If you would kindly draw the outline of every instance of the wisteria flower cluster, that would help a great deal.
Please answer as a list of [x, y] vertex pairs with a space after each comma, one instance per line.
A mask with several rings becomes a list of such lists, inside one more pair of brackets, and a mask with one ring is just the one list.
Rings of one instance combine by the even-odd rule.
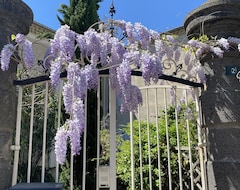
[[5, 71], [9, 69], [10, 60], [11, 58], [17, 50], [18, 49], [22, 50], [22, 55], [23, 61], [21, 59], [20, 62], [23, 62], [27, 70], [31, 69], [33, 67], [34, 63], [34, 54], [32, 46], [32, 42], [25, 38], [26, 37], [22, 34], [17, 34], [15, 37], [13, 34], [12, 38], [15, 39], [16, 43], [17, 43], [15, 46], [12, 44], [11, 43], [4, 46], [1, 52], [1, 68], [4, 72]]
[[[58, 29], [45, 55], [45, 66], [50, 68], [50, 74], [51, 84], [53, 88], [58, 88], [60, 81], [60, 75], [63, 71], [67, 71], [67, 79], [63, 87], [63, 98], [66, 112], [71, 116], [62, 127], [58, 129], [55, 139], [55, 150], [58, 163], [64, 164], [65, 160], [68, 139], [70, 141], [72, 154], [79, 154], [81, 148], [81, 144], [80, 140], [85, 128], [85, 107], [84, 103], [88, 90], [98, 90], [99, 70], [109, 70], [111, 88], [115, 89], [121, 99], [121, 111], [137, 111], [138, 107], [143, 101], [141, 93], [138, 87], [133, 85], [131, 79], [132, 70], [140, 70], [147, 86], [152, 83], [157, 83], [159, 78], [165, 71], [164, 59], [170, 59], [178, 62], [182, 53], [184, 55], [183, 62], [189, 74], [196, 75], [200, 82], [205, 82], [205, 73], [199, 61], [202, 55], [209, 53], [213, 53], [222, 58], [224, 53], [233, 45], [237, 46], [240, 51], [240, 39], [234, 38], [223, 39], [217, 40], [215, 44], [211, 45], [195, 40], [188, 41], [187, 44], [179, 43], [173, 36], [167, 35], [161, 35], [155, 31], [148, 29], [139, 23], [133, 24], [121, 20], [114, 21], [114, 25], [119, 27], [124, 35], [125, 40], [120, 40], [107, 30], [99, 32], [91, 28], [83, 34], [79, 34], [71, 30], [69, 26], [65, 25]], [[21, 34], [17, 34], [15, 38], [16, 45], [9, 44], [5, 45], [1, 52], [1, 69], [4, 71], [8, 70], [11, 58], [20, 46], [23, 56], [23, 60], [26, 68], [31, 69], [34, 63], [34, 56], [32, 47], [32, 43]]]

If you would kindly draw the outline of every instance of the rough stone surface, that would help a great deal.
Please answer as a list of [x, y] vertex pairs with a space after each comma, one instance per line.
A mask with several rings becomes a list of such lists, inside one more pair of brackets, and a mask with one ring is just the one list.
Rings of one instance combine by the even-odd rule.
[[208, 132], [207, 141], [208, 147], [207, 151], [208, 155], [208, 160], [206, 165], [207, 175], [207, 182], [208, 188], [206, 189], [213, 190], [215, 189], [220, 190], [240, 190], [240, 123], [236, 123], [226, 124], [221, 124], [215, 125], [208, 128]]
[[240, 173], [240, 163], [227, 162], [211, 161], [213, 162], [209, 161], [207, 163], [207, 179], [208, 177], [207, 188], [209, 190], [239, 190], [240, 184], [240, 177], [239, 179]]
[[[11, 183], [12, 173], [12, 151], [10, 150], [10, 146], [13, 142], [13, 134], [15, 129], [16, 121], [17, 102], [16, 97], [16, 88], [13, 84], [13, 81], [16, 77], [16, 73], [17, 63], [11, 62], [9, 70], [4, 72], [0, 70], [0, 103], [1, 107], [0, 122], [0, 190], [5, 190], [10, 187]], [[33, 21], [33, 14], [30, 8], [26, 4], [19, 0], [0, 0], [0, 21], [1, 19], [0, 32], [1, 35], [0, 40], [0, 50], [6, 44], [7, 44], [11, 34], [15, 34], [20, 33], [26, 34], [29, 32], [29, 28]]]
[[240, 36], [240, 11], [239, 13], [240, 5], [240, 0], [210, 0], [205, 3], [201, 6], [192, 11], [185, 19], [184, 24], [187, 36], [190, 38], [194, 37], [198, 37], [201, 35], [206, 34], [210, 36], [225, 37], [231, 36], [238, 37]]
[[226, 125], [222, 124], [221, 126], [217, 126], [211, 127], [208, 128], [208, 150], [209, 160], [215, 160], [215, 161], [240, 163], [240, 128], [239, 124], [231, 125]]
[[[207, 182], [207, 189], [212, 190], [240, 190], [240, 105], [240, 83], [235, 76], [226, 76], [226, 66], [240, 66], [240, 53], [232, 50], [224, 54], [224, 58], [218, 58], [211, 55], [206, 56], [202, 61], [202, 62], [209, 74], [207, 77], [206, 89], [201, 96], [202, 107], [204, 124], [207, 129], [207, 162], [206, 166]], [[223, 37], [240, 37], [240, 0], [209, 0], [201, 6], [193, 11], [186, 17], [184, 25], [188, 38], [197, 37], [203, 34], [210, 36]]]
[[223, 58], [212, 57], [212, 55], [205, 57], [202, 61], [202, 63], [209, 72], [210, 74], [207, 75], [207, 89], [203, 93], [201, 97], [203, 111], [204, 120], [206, 125], [215, 123], [240, 122], [240, 109], [239, 111], [240, 103], [240, 95], [239, 97], [240, 89], [240, 83], [237, 78], [233, 75], [229, 76], [226, 75], [226, 66], [240, 66], [240, 56], [237, 51], [233, 51], [225, 53]]

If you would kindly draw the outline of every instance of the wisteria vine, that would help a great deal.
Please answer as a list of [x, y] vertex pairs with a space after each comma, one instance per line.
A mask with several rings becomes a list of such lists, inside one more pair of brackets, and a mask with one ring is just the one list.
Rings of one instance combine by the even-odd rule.
[[[159, 78], [171, 66], [164, 61], [166, 60], [179, 61], [181, 56], [183, 56], [183, 66], [187, 72], [186, 79], [196, 78], [201, 84], [206, 81], [204, 70], [199, 61], [204, 54], [212, 53], [219, 57], [223, 57], [224, 52], [229, 50], [232, 47], [237, 47], [240, 51], [240, 39], [231, 37], [227, 39], [222, 38], [211, 43], [207, 43], [192, 39], [186, 43], [178, 42], [177, 39], [170, 35], [164, 35], [149, 29], [139, 23], [133, 24], [120, 20], [116, 20], [113, 24], [118, 27], [124, 36], [124, 40], [119, 40], [119, 38], [112, 35], [110, 31], [101, 26], [100, 32], [92, 28], [88, 30], [83, 34], [79, 34], [71, 30], [69, 26], [65, 25], [58, 29], [46, 53], [44, 61], [46, 67], [49, 67], [50, 73], [51, 84], [53, 88], [58, 88], [60, 81], [60, 75], [63, 71], [67, 71], [67, 79], [63, 87], [63, 99], [66, 112], [71, 116], [60, 129], [59, 128], [55, 137], [55, 151], [58, 163], [63, 164], [66, 158], [67, 144], [68, 139], [69, 139], [73, 156], [79, 154], [81, 149], [81, 144], [80, 140], [85, 128], [85, 116], [84, 101], [87, 95], [88, 90], [97, 90], [99, 79], [99, 71], [107, 69], [109, 70], [111, 88], [115, 89], [121, 99], [121, 112], [130, 111], [137, 111], [138, 107], [143, 101], [141, 93], [138, 87], [133, 85], [131, 79], [132, 70], [141, 70], [143, 79], [147, 85], [158, 82]], [[16, 59], [15, 54], [21, 49], [23, 61], [21, 60], [26, 69], [31, 69], [34, 64], [34, 54], [31, 42], [25, 38], [24, 34], [18, 34], [14, 37], [15, 45], [10, 43], [4, 46], [1, 52], [1, 69], [4, 71], [8, 70], [11, 58]], [[115, 30], [118, 35], [119, 30]], [[80, 52], [77, 57], [76, 52]]]

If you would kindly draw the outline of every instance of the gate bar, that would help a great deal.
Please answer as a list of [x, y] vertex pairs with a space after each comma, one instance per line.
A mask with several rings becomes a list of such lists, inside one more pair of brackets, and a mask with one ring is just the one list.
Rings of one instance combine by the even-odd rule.
[[33, 84], [32, 87], [32, 96], [31, 109], [30, 124], [29, 139], [28, 161], [28, 165], [27, 178], [27, 183], [30, 183], [31, 173], [31, 164], [32, 158], [31, 160], [32, 156], [32, 149], [33, 133], [33, 129], [34, 113], [34, 109], [35, 93], [35, 84]]
[[[204, 84], [191, 81], [176, 77], [175, 77], [168, 75], [163, 74], [159, 76], [159, 79], [168, 80], [166, 81], [176, 82], [182, 84], [183, 84], [194, 87], [199, 87], [203, 88], [204, 86]], [[18, 80], [14, 80], [13, 83], [15, 85], [26, 85], [45, 81], [50, 80], [49, 76], [38, 76], [40, 77], [29, 78], [31, 79]], [[142, 76], [142, 72], [141, 71], [137, 71], [133, 70], [131, 72], [133, 77], [134, 76]], [[107, 70], [103, 70], [99, 71], [99, 75], [109, 75], [109, 69], [105, 69]], [[60, 76], [62, 78], [66, 78], [67, 74], [67, 72], [62, 72]]]
[[96, 190], [99, 190], [99, 172], [100, 160], [99, 162], [100, 154], [100, 128], [101, 130], [100, 124], [101, 120], [100, 116], [101, 118], [101, 114], [100, 111], [101, 113], [100, 100], [101, 102], [100, 96], [101, 82], [101, 78], [99, 77], [98, 79], [99, 83], [98, 81], [97, 97], [97, 152], [96, 169]]
[[[191, 185], [191, 189], [194, 190], [194, 183], [193, 168], [192, 153], [191, 146], [192, 148], [191, 144], [190, 129], [189, 122], [189, 118], [187, 115], [186, 122], [187, 128], [188, 144], [189, 157], [190, 173]], [[188, 103], [188, 94], [186, 89], [184, 92], [186, 109], [190, 109], [187, 107], [189, 106]]]
[[141, 132], [142, 134], [141, 129], [141, 123], [140, 110], [140, 106], [138, 106], [138, 122], [139, 138], [139, 160], [140, 164], [139, 162], [140, 166], [140, 180], [141, 190], [145, 190], [143, 188], [143, 171], [142, 156], [142, 137]]
[[[110, 94], [109, 98], [110, 106], [109, 104], [110, 116], [110, 190], [116, 190], [117, 187], [116, 182], [116, 89], [113, 89], [109, 88], [109, 92]], [[110, 83], [109, 85], [111, 85]]]
[[135, 157], [134, 152], [134, 135], [133, 120], [133, 114], [134, 113], [130, 112], [130, 141], [131, 157], [131, 183], [132, 189], [130, 190], [135, 190], [135, 160], [134, 155]]
[[16, 128], [15, 145], [13, 145], [11, 146], [11, 150], [14, 150], [14, 158], [13, 171], [12, 182], [12, 186], [16, 185], [17, 181], [18, 169], [19, 156], [20, 146], [20, 140], [21, 124], [22, 106], [23, 88], [22, 86], [19, 86], [18, 99], [17, 111]]
[[83, 168], [82, 183], [82, 190], [85, 190], [86, 186], [85, 188], [86, 184], [86, 168], [87, 160], [86, 162], [87, 158], [87, 150], [86, 146], [87, 148], [86, 142], [87, 144], [87, 104], [88, 104], [87, 100], [87, 96], [86, 94], [84, 106], [86, 107], [84, 107], [85, 111], [85, 126], [83, 140]]
[[44, 183], [45, 179], [45, 165], [46, 149], [46, 136], [47, 126], [48, 110], [48, 93], [49, 85], [47, 80], [45, 84], [46, 85], [45, 87], [45, 91], [44, 108], [44, 117], [43, 134], [43, 139], [42, 156], [42, 164], [41, 179], [41, 183]]
[[160, 146], [159, 141], [160, 143], [159, 135], [160, 137], [159, 128], [159, 121], [158, 123], [159, 118], [157, 117], [159, 117], [158, 112], [158, 95], [157, 88], [155, 88], [155, 114], [156, 120], [155, 122], [156, 126], [157, 146], [158, 162], [158, 169], [159, 185], [159, 190], [163, 189], [162, 188], [161, 182], [162, 184], [161, 175], [161, 165], [160, 158], [161, 160]]
[[178, 113], [177, 100], [176, 96], [177, 90], [175, 85], [173, 88], [174, 92], [175, 99], [174, 97], [175, 105], [175, 117], [176, 127], [177, 143], [178, 155], [178, 159], [179, 175], [179, 180], [180, 190], [183, 190], [182, 177], [182, 171], [181, 156], [180, 140], [179, 133], [178, 117]]
[[168, 170], [169, 186], [169, 190], [172, 190], [172, 183], [171, 168], [171, 162], [170, 158], [171, 160], [170, 145], [169, 138], [168, 123], [167, 108], [167, 101], [166, 92], [166, 88], [164, 88], [164, 100], [165, 104], [164, 104], [165, 120], [166, 136], [167, 144], [167, 148], [168, 152], [167, 150], [168, 160]]
[[206, 190], [207, 187], [206, 182], [206, 175], [205, 164], [204, 162], [205, 156], [204, 152], [205, 146], [203, 142], [202, 125], [203, 124], [202, 119], [203, 118], [202, 114], [201, 105], [199, 99], [199, 89], [197, 88], [194, 89], [195, 95], [196, 107], [196, 111], [198, 115], [197, 121], [198, 137], [198, 142], [199, 152], [200, 162], [201, 174], [202, 190]]
[[[149, 172], [149, 182], [150, 190], [152, 190], [152, 173], [151, 158], [151, 144], [150, 133], [149, 118], [149, 105], [148, 103], [146, 108], [147, 109], [146, 113], [147, 111], [147, 125], [148, 141], [148, 161], [149, 163], [148, 162]], [[147, 88], [146, 90], [146, 101], [148, 102], [149, 100], [149, 92]]]

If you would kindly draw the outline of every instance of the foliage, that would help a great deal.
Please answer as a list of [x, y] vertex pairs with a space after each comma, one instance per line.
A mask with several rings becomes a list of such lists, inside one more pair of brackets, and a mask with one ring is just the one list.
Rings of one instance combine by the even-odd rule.
[[[37, 94], [35, 97], [33, 129], [32, 149], [31, 164], [31, 181], [34, 182], [40, 181], [41, 171], [42, 150], [43, 142], [43, 137], [44, 115], [44, 106], [43, 104], [45, 96], [44, 93], [44, 86], [40, 85], [35, 85], [35, 94]], [[32, 89], [29, 87], [25, 87], [23, 92], [24, 92], [23, 100], [24, 104], [22, 111], [21, 134], [21, 148], [19, 161], [19, 165], [18, 180], [22, 182], [27, 181], [27, 172], [29, 144], [30, 127], [31, 109], [31, 101]], [[57, 101], [57, 97], [50, 93], [49, 97], [48, 110], [48, 114], [47, 116], [48, 120], [47, 124], [46, 151], [48, 153], [53, 150], [53, 140], [56, 133], [56, 119]], [[45, 181], [49, 181], [53, 182], [54, 180], [51, 174], [50, 168], [46, 168], [45, 177]]]
[[[143, 177], [144, 189], [149, 189], [149, 180], [148, 173], [149, 175], [148, 148], [148, 126], [150, 131], [151, 163], [152, 179], [153, 189], [158, 189], [159, 185], [158, 168], [158, 160], [157, 134], [159, 137], [160, 152], [161, 174], [161, 184], [163, 189], [169, 189], [168, 178], [169, 180], [168, 171], [168, 156], [165, 121], [164, 111], [162, 115], [159, 119], [159, 134], [156, 133], [156, 125], [152, 124], [148, 124], [145, 122], [138, 123], [138, 121], [133, 121], [134, 138], [134, 148], [135, 170], [135, 183], [136, 189], [140, 189], [140, 167], [139, 136], [141, 133], [142, 169], [143, 173]], [[179, 178], [178, 165], [178, 154], [177, 147], [176, 128], [175, 109], [176, 108], [172, 107], [167, 110], [168, 122], [169, 146], [170, 148], [172, 184], [174, 189], [178, 187]], [[125, 185], [127, 189], [131, 189], [131, 164], [130, 159], [131, 155], [130, 140], [126, 140], [122, 139], [119, 144], [118, 148], [119, 150], [117, 154], [117, 172], [118, 176]], [[186, 107], [182, 107], [182, 108], [178, 116], [178, 130], [180, 138], [180, 146], [184, 147], [188, 146], [188, 139], [186, 125], [186, 120], [184, 114]], [[194, 148], [197, 144], [196, 119], [195, 121], [193, 117], [189, 124], [190, 126], [190, 132], [193, 157], [193, 161], [197, 159], [197, 152]], [[182, 156], [182, 168], [183, 178], [186, 183], [190, 183], [189, 180], [189, 163]], [[130, 125], [128, 125], [123, 129], [123, 133], [130, 136]], [[141, 132], [139, 135], [139, 127]], [[193, 109], [193, 106], [190, 107]]]
[[[64, 190], [68, 190], [72, 189], [70, 187], [71, 182], [70, 184], [70, 176], [71, 170], [70, 165], [68, 161], [66, 161], [64, 165], [61, 165], [61, 174], [59, 180], [59, 182], [64, 184]], [[74, 186], [73, 189], [75, 190], [79, 190], [79, 187]]]
[[99, 17], [97, 13], [99, 7], [98, 3], [102, 1], [103, 0], [70, 0], [70, 5], [68, 6], [64, 4], [62, 4], [60, 9], [57, 10], [62, 14], [63, 18], [60, 18], [58, 15], [57, 17], [61, 24], [61, 25], [65, 25], [66, 24], [70, 26], [73, 31], [83, 34], [93, 23], [99, 21]]

